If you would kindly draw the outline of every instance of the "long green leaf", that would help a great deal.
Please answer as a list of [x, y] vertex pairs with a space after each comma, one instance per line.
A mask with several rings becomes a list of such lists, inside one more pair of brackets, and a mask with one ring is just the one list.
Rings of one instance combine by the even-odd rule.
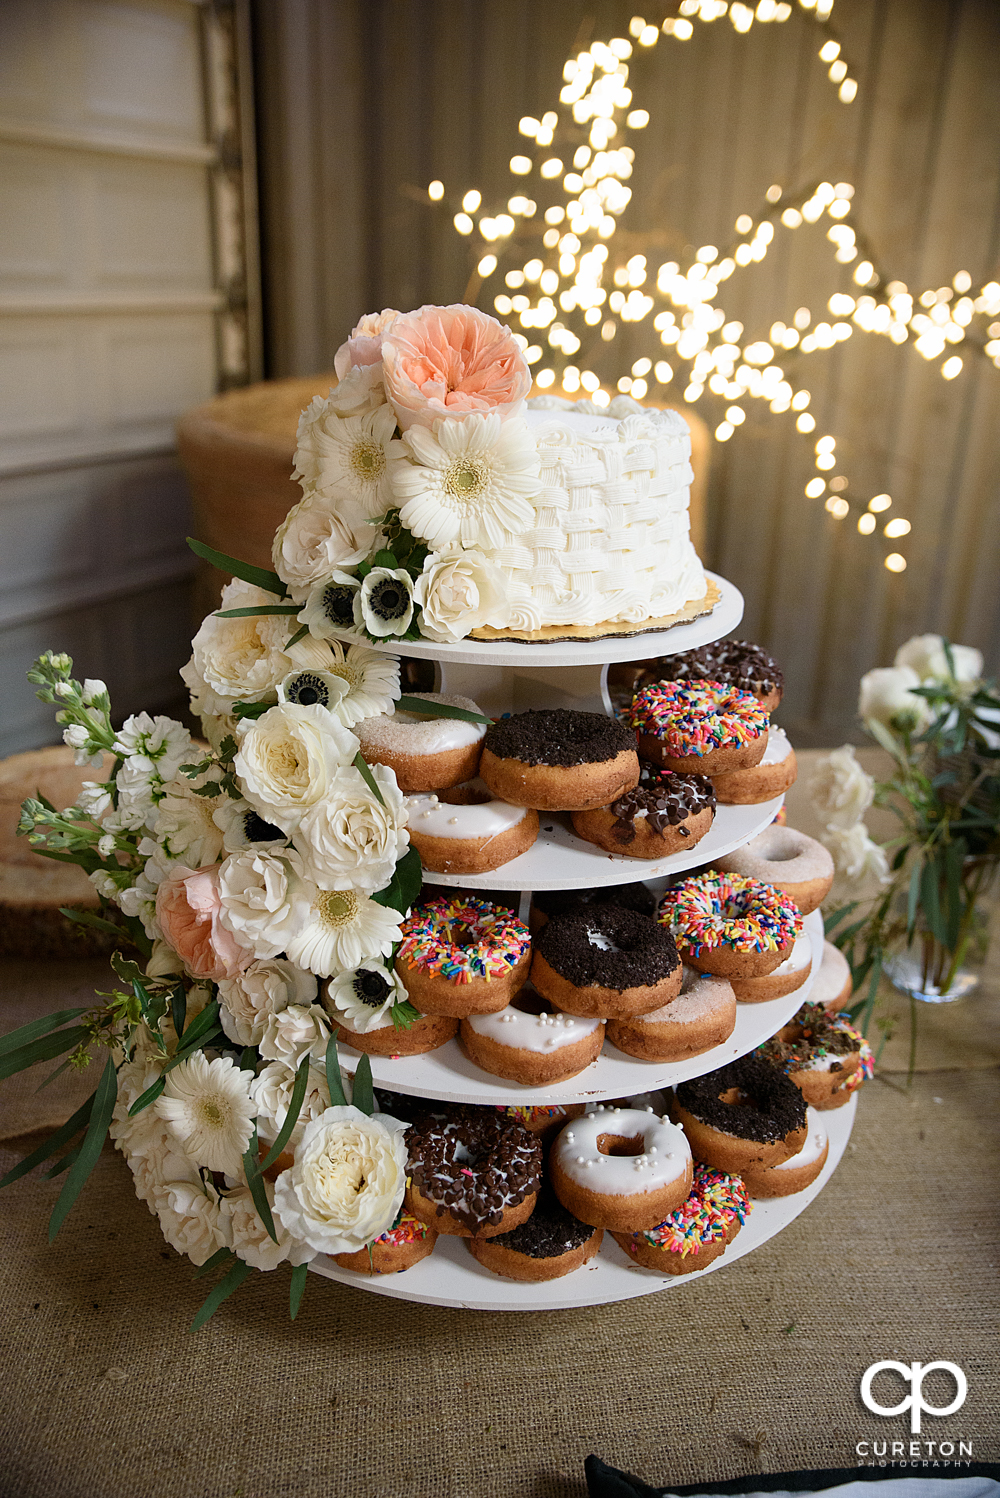
[[944, 854], [945, 882], [945, 905], [944, 920], [946, 932], [946, 946], [949, 951], [954, 951], [958, 943], [963, 914], [962, 875], [966, 846], [964, 840], [957, 839], [945, 845]]
[[287, 596], [287, 589], [276, 573], [266, 569], [260, 568], [218, 551], [191, 537], [187, 537], [187, 544], [194, 553], [220, 570], [281, 597]]
[[305, 637], [309, 632], [309, 625], [302, 625], [285, 644], [284, 651], [287, 653]]
[[123, 934], [121, 927], [107, 920], [88, 912], [76, 910], [70, 907], [59, 907], [59, 913], [72, 922], [79, 925], [110, 933], [120, 938]]
[[85, 1008], [80, 1007], [59, 1011], [29, 1023], [0, 1037], [0, 1056], [22, 1049], [36, 1038], [56, 1029], [86, 1012]]
[[225, 1264], [236, 1261], [236, 1257], [229, 1248], [221, 1247], [200, 1266], [196, 1270], [194, 1275], [195, 1279], [205, 1276]]
[[359, 751], [353, 762], [365, 781], [369, 789], [381, 805], [385, 805], [383, 796], [362, 753]]
[[912, 869], [909, 883], [907, 907], [907, 941], [911, 941], [914, 933], [918, 906], [919, 902], [922, 871], [922, 865], [919, 860]]
[[336, 1035], [332, 1034], [326, 1050], [325, 1064], [328, 1089], [332, 1106], [348, 1106], [347, 1098], [345, 1093], [339, 1064]]
[[187, 1053], [198, 1046], [204, 1036], [217, 1025], [219, 1013], [219, 999], [213, 999], [205, 1007], [191, 1022], [187, 1027], [178, 1048], [178, 1053], [182, 1049]]
[[940, 909], [939, 888], [940, 872], [937, 861], [932, 857], [926, 860], [923, 867], [921, 881], [921, 905], [929, 928], [934, 937], [944, 945], [948, 945]]
[[87, 1132], [78, 1156], [72, 1167], [51, 1215], [49, 1223], [49, 1242], [53, 1241], [68, 1213], [75, 1202], [98, 1159], [109, 1129], [117, 1093], [116, 1072], [110, 1052], [95, 1095]]
[[[136, 1116], [155, 1101], [163, 1093], [165, 1086], [165, 1077], [161, 1074], [133, 1103], [129, 1108], [128, 1113], [129, 1118]], [[164, 1071], [171, 1069], [169, 1065]], [[172, 1064], [177, 1064], [175, 1059]]]
[[17, 1049], [10, 1051], [0, 1059], [0, 1081], [40, 1061], [49, 1060], [75, 1047], [88, 1038], [90, 1032], [84, 1026], [76, 1026], [69, 1029], [55, 1031]]
[[0, 1179], [0, 1189], [31, 1171], [34, 1167], [58, 1152], [61, 1147], [87, 1126], [96, 1094], [95, 1091], [67, 1121], [41, 1144]]
[[490, 726], [494, 720], [480, 713], [454, 706], [404, 694], [397, 700], [396, 709], [426, 716], [453, 719]]
[[81, 1152], [82, 1144], [71, 1150], [54, 1166], [43, 1174], [46, 1179], [50, 1179], [54, 1178], [72, 1166], [78, 1158]]
[[229, 1271], [210, 1293], [193, 1320], [189, 1329], [193, 1333], [207, 1323], [223, 1301], [236, 1291], [251, 1272], [251, 1266], [242, 1260], [237, 1260]]
[[352, 1092], [352, 1103], [355, 1108], [369, 1116], [374, 1114], [375, 1109], [370, 1058], [367, 1053], [363, 1053], [357, 1066], [353, 1081]]
[[856, 909], [859, 902], [853, 901], [831, 912], [824, 920], [824, 934], [828, 937], [838, 924]]
[[267, 1195], [265, 1182], [260, 1170], [259, 1146], [256, 1120], [247, 1150], [243, 1156], [244, 1173], [257, 1213], [269, 1236], [277, 1244], [277, 1237], [270, 1205]]
[[308, 1263], [303, 1263], [292, 1268], [290, 1288], [290, 1319], [294, 1322], [300, 1308], [306, 1287], [308, 1275]]
[[214, 616], [220, 618], [236, 618], [270, 616], [279, 615], [285, 616], [298, 614], [302, 605], [292, 605], [265, 605], [227, 610], [216, 610]]
[[398, 860], [390, 883], [384, 889], [374, 892], [371, 897], [375, 902], [394, 910], [405, 916], [419, 896], [422, 885], [422, 865], [416, 848], [411, 845], [401, 859]]
[[310, 1059], [307, 1053], [298, 1069], [285, 1120], [271, 1148], [258, 1167], [261, 1173], [267, 1169], [279, 1158], [290, 1138], [300, 1113], [308, 1082]]
[[179, 1043], [183, 1036], [186, 1018], [186, 990], [183, 983], [178, 983], [171, 991], [171, 1016]]

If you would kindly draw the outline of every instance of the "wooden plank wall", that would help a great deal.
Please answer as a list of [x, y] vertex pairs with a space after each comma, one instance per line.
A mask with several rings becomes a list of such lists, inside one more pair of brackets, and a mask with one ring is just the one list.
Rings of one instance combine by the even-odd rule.
[[[506, 162], [518, 148], [517, 120], [556, 106], [563, 60], [591, 40], [625, 34], [634, 7], [600, 0], [261, 0], [255, 14], [271, 374], [323, 369], [361, 310], [459, 299], [466, 285], [473, 251], [452, 229], [449, 213], [418, 200], [428, 181], [438, 176], [450, 193], [476, 187], [495, 202], [513, 192]], [[960, 377], [948, 383], [910, 347], [856, 331], [846, 344], [779, 362], [811, 391], [817, 431], [808, 438], [752, 400], [746, 422], [729, 444], [714, 444], [708, 562], [736, 582], [748, 599], [744, 632], [769, 646], [785, 665], [788, 684], [783, 720], [803, 746], [858, 738], [854, 714], [858, 678], [913, 633], [934, 630], [982, 648], [992, 671], [1000, 667], [1000, 455], [1000, 372], [968, 350]], [[823, 179], [855, 185], [855, 215], [888, 272], [918, 294], [968, 270], [976, 289], [1000, 272], [1000, 8], [993, 0], [837, 0], [832, 18], [861, 85], [855, 104], [841, 105], [816, 55], [822, 37], [803, 14], [738, 36], [727, 20], [699, 25], [688, 43], [667, 40], [634, 61], [630, 85], [652, 119], [636, 146], [633, 200], [611, 249], [655, 239], [651, 266], [690, 245], [728, 245], [739, 213], [758, 214], [772, 182], [791, 190]], [[833, 291], [854, 289], [849, 267], [836, 266], [823, 221], [778, 234], [765, 260], [726, 281], [718, 302], [756, 338], [803, 305], [819, 320]], [[839, 522], [802, 492], [814, 469], [813, 441], [824, 431], [837, 437], [838, 471], [849, 477], [850, 517]], [[870, 496], [883, 490], [914, 528], [903, 544], [859, 535], [855, 521]], [[593, 366], [612, 383], [654, 338], [648, 323], [622, 331]], [[908, 557], [907, 571], [892, 576], [882, 560], [896, 546]], [[698, 407], [714, 427], [726, 401], [705, 396]], [[478, 299], [488, 309], [500, 284], [495, 277]], [[662, 20], [665, 6], [646, 4], [647, 19]]]

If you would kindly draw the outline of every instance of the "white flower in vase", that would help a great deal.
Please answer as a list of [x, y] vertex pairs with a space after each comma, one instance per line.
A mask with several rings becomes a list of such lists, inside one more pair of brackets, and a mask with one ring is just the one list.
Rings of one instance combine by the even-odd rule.
[[283, 958], [256, 960], [243, 972], [231, 979], [223, 979], [218, 985], [221, 1024], [228, 1038], [240, 1046], [258, 1046], [263, 1036], [267, 1019], [290, 1005], [309, 1006], [316, 1000], [318, 986], [316, 978]]
[[315, 1003], [310, 1005], [295, 1004], [265, 1016], [262, 1036], [258, 1047], [263, 1060], [282, 1062], [295, 1071], [306, 1055], [319, 1064], [324, 1061], [330, 1037], [330, 1030], [326, 1015], [321, 1006]]
[[[952, 678], [942, 636], [933, 633], [910, 638], [897, 652], [894, 661], [895, 668], [906, 667], [914, 670], [922, 682], [948, 683]], [[972, 647], [954, 644], [950, 647], [955, 670], [954, 680], [962, 684], [982, 678], [983, 658], [981, 652]]]
[[363, 580], [353, 603], [355, 626], [367, 630], [370, 635], [381, 638], [405, 634], [411, 624], [414, 610], [413, 583], [405, 569], [393, 569], [374, 567]]
[[382, 795], [382, 803], [376, 800], [360, 772], [353, 766], [339, 770], [330, 779], [325, 797], [302, 816], [293, 838], [305, 874], [324, 890], [357, 888], [372, 891], [384, 888], [391, 879], [397, 862], [408, 846], [407, 808], [392, 768], [374, 764], [370, 771]]
[[[265, 1065], [251, 1086], [251, 1096], [257, 1112], [258, 1135], [261, 1140], [269, 1144], [273, 1142], [285, 1124], [298, 1070], [281, 1060], [272, 1060]], [[292, 1151], [296, 1149], [309, 1122], [323, 1113], [331, 1105], [324, 1065], [310, 1065], [306, 1089], [299, 1115], [290, 1136], [287, 1148]]]
[[853, 745], [846, 745], [821, 757], [816, 763], [809, 785], [810, 797], [823, 825], [850, 828], [861, 819], [874, 798], [874, 781], [858, 763]]
[[478, 550], [466, 550], [453, 546], [443, 551], [430, 553], [415, 584], [415, 601], [422, 610], [419, 624], [420, 632], [428, 638], [448, 642], [458, 641], [475, 629], [485, 625], [504, 626], [510, 613], [503, 573]]
[[234, 763], [245, 798], [264, 819], [291, 833], [305, 812], [327, 796], [330, 781], [337, 770], [352, 763], [359, 751], [359, 740], [328, 711], [317, 704], [307, 706], [285, 703], [270, 709], [255, 721], [243, 720], [240, 725], [240, 745]]
[[888, 859], [885, 848], [872, 839], [864, 823], [860, 821], [849, 827], [828, 826], [820, 836], [820, 840], [832, 855], [836, 872], [835, 886], [826, 904], [874, 898], [891, 878]]
[[249, 1092], [252, 1073], [241, 1071], [230, 1058], [209, 1059], [201, 1052], [197, 1052], [167, 1073], [164, 1092], [153, 1105], [195, 1163], [210, 1170], [237, 1174], [253, 1131], [253, 1112]]
[[858, 712], [861, 719], [875, 721], [899, 732], [919, 732], [929, 724], [932, 714], [925, 698], [914, 695], [911, 689], [922, 685], [915, 670], [908, 666], [887, 668], [878, 668], [869, 672], [861, 679], [859, 697]]
[[333, 1020], [345, 1019], [353, 1031], [364, 1033], [392, 1024], [390, 1011], [398, 1003], [407, 1002], [407, 991], [398, 975], [380, 962], [370, 959], [353, 970], [340, 973], [330, 978], [326, 985], [322, 1002]]

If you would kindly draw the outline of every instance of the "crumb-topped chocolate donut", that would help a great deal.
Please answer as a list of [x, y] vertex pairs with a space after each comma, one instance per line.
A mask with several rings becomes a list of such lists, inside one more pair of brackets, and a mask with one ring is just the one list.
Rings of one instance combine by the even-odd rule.
[[639, 756], [659, 766], [681, 773], [699, 773], [712, 776], [757, 765], [766, 751], [769, 722], [768, 713], [753, 695], [716, 681], [694, 682], [662, 681], [638, 691], [624, 719], [636, 732]]
[[441, 1233], [466, 1237], [492, 1237], [511, 1230], [531, 1216], [541, 1180], [543, 1150], [540, 1140], [519, 1123], [493, 1109], [451, 1105], [443, 1111], [423, 1116], [407, 1133], [409, 1181], [404, 1201], [406, 1209]]
[[535, 939], [531, 973], [532, 984], [548, 1001], [570, 1014], [593, 1017], [614, 1017], [648, 1012], [669, 1002], [680, 991], [682, 968], [671, 934], [649, 917], [611, 905], [596, 905], [551, 919]]
[[536, 934], [550, 918], [597, 904], [613, 904], [651, 917], [655, 915], [657, 898], [646, 884], [639, 882], [596, 888], [572, 890], [557, 889], [533, 892], [529, 914], [529, 925], [532, 935]]
[[473, 1013], [489, 1013], [504, 1009], [526, 978], [531, 959], [530, 933], [508, 908], [475, 898], [458, 899], [443, 897], [417, 906], [403, 923], [394, 967], [415, 1007], [423, 1014], [463, 1017]]
[[467, 1240], [469, 1251], [485, 1267], [503, 1277], [523, 1282], [538, 1282], [562, 1277], [582, 1266], [599, 1250], [604, 1230], [583, 1223], [562, 1205], [546, 1182], [541, 1191], [534, 1211], [527, 1221], [510, 1232], [491, 1238], [471, 1238]]
[[684, 775], [643, 765], [639, 783], [608, 806], [572, 813], [573, 826], [579, 836], [607, 851], [638, 859], [652, 859], [693, 848], [709, 831], [715, 816], [716, 799], [711, 780], [701, 775]]
[[639, 782], [639, 766], [633, 734], [617, 720], [601, 714], [556, 709], [518, 713], [493, 724], [487, 731], [478, 773], [494, 795], [513, 804], [544, 810], [581, 810], [608, 804]]
[[807, 1002], [777, 1034], [758, 1048], [758, 1053], [780, 1068], [801, 1091], [808, 1105], [821, 1111], [837, 1108], [848, 1102], [853, 1092], [874, 1074], [872, 1052], [862, 1034], [851, 1025], [849, 1016], [830, 1013], [821, 1003]]
[[769, 711], [773, 711], [781, 701], [783, 690], [783, 673], [773, 658], [759, 645], [745, 640], [722, 640], [651, 663], [659, 678], [681, 681], [720, 681], [756, 696]]
[[691, 1192], [683, 1205], [652, 1229], [628, 1234], [614, 1233], [615, 1240], [638, 1263], [648, 1268], [677, 1275], [701, 1270], [720, 1257], [739, 1231], [752, 1209], [744, 1182], [738, 1175], [729, 1175], [697, 1161], [695, 1165]]
[[753, 1053], [676, 1087], [672, 1114], [682, 1126], [697, 1157], [720, 1170], [740, 1174], [745, 1166], [778, 1164], [800, 1152], [806, 1138], [806, 1106], [800, 1090], [776, 1066]]

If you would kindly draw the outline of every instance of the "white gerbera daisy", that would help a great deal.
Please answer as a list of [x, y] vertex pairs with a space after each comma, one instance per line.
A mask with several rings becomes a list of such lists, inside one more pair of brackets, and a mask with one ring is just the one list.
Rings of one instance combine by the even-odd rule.
[[236, 1175], [240, 1170], [242, 1157], [252, 1136], [254, 1112], [248, 1089], [254, 1074], [239, 1069], [230, 1058], [208, 1059], [201, 1051], [195, 1053], [168, 1073], [164, 1092], [153, 1106], [183, 1144], [185, 1152], [199, 1166]]
[[338, 974], [330, 978], [323, 999], [324, 1007], [335, 1021], [341, 1016], [347, 1019], [351, 1028], [358, 1033], [366, 1033], [392, 1024], [390, 1012], [394, 1005], [407, 1001], [407, 991], [396, 973], [377, 960], [369, 960], [360, 964], [356, 969]]
[[308, 479], [317, 492], [333, 500], [347, 499], [358, 505], [368, 517], [383, 515], [392, 503], [388, 472], [387, 448], [395, 433], [396, 417], [391, 405], [381, 405], [374, 410], [360, 414], [336, 415], [329, 409], [324, 419], [313, 426]]
[[352, 645], [345, 651], [340, 642], [330, 641], [330, 647], [336, 659], [328, 668], [331, 674], [343, 678], [349, 689], [337, 705], [336, 712], [339, 719], [349, 728], [365, 718], [391, 712], [393, 703], [400, 697], [400, 670], [398, 657], [384, 655], [360, 645]]
[[526, 421], [516, 416], [503, 422], [497, 414], [486, 416], [475, 413], [460, 420], [441, 419], [434, 423], [432, 432], [421, 426], [412, 426], [390, 450], [392, 487], [403, 525], [436, 550], [458, 541], [465, 547], [499, 548], [533, 524], [534, 508], [530, 501], [540, 490], [540, 458]]
[[[400, 940], [401, 912], [385, 907], [356, 890], [323, 891], [314, 885], [304, 885], [296, 902], [296, 932], [286, 945], [287, 956], [294, 963], [321, 977], [329, 977], [337, 971], [356, 968], [366, 959], [389, 956], [394, 943]], [[311, 900], [299, 903], [305, 889], [311, 889]]]

